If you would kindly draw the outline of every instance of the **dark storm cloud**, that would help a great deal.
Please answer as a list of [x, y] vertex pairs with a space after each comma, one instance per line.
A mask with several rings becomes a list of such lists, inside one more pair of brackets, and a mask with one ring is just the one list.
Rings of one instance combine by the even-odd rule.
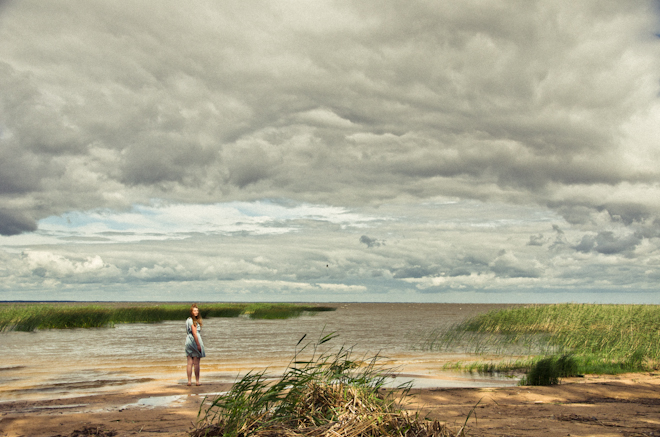
[[[634, 119], [639, 132], [651, 124], [658, 93], [658, 47], [652, 3], [583, 2], [463, 3], [340, 2], [265, 4], [242, 2], [197, 2], [193, 7], [172, 1], [119, 4], [101, 1], [43, 3], [28, 1], [4, 3], [0, 24], [0, 156], [0, 200], [26, 216], [40, 218], [74, 209], [121, 208], [156, 197], [185, 202], [216, 202], [231, 199], [283, 198], [341, 205], [375, 204], [398, 198], [443, 196], [544, 205], [560, 211], [569, 223], [593, 225], [594, 212], [607, 211], [612, 220], [630, 225], [660, 217], [660, 207], [652, 197], [621, 202], [637, 186], [653, 192], [660, 179], [657, 166], [639, 167], [636, 162], [654, 162], [653, 147], [644, 137], [629, 139], [623, 129]], [[618, 198], [604, 201], [588, 190], [595, 186], [618, 193]]]
[[628, 200], [620, 200], [607, 202], [603, 202], [602, 199], [596, 197], [583, 200], [582, 204], [578, 205], [573, 202], [567, 202], [562, 205], [556, 202], [549, 202], [549, 206], [556, 208], [569, 223], [574, 224], [585, 224], [593, 221], [595, 212], [606, 212], [612, 221], [630, 225], [634, 223], [642, 223], [651, 219], [657, 214], [654, 205], [643, 198], [635, 199], [635, 196], [629, 196]]
[[47, 174], [51, 169], [47, 160], [25, 151], [15, 150], [11, 150], [18, 148], [14, 145], [7, 145], [7, 147], [0, 149], [0, 195], [6, 194], [13, 195], [20, 195], [35, 191], [41, 188], [41, 180], [43, 175]]
[[0, 208], [0, 235], [16, 235], [25, 232], [31, 232], [37, 230], [37, 225], [35, 220], [26, 216], [21, 212], [7, 210]]
[[381, 246], [385, 242], [375, 239], [371, 238], [363, 234], [360, 238], [360, 243], [361, 243], [365, 244], [368, 248], [377, 247]]
[[144, 185], [151, 185], [172, 181], [184, 184], [191, 180], [197, 179], [198, 173], [203, 172], [206, 167], [215, 164], [217, 156], [213, 151], [205, 150], [197, 144], [187, 144], [186, 139], [175, 134], [154, 138], [149, 138], [145, 141], [133, 145], [125, 149], [122, 157], [124, 162], [122, 166], [123, 172], [122, 182], [131, 185], [139, 184]]
[[619, 202], [606, 204], [597, 208], [601, 210], [606, 210], [613, 220], [620, 221], [627, 225], [629, 225], [635, 222], [642, 222], [652, 217], [652, 209], [647, 205], [640, 202], [632, 201], [628, 201], [626, 202]]
[[559, 202], [551, 202], [549, 206], [555, 208], [564, 218], [568, 223], [581, 225], [590, 223], [594, 209], [592, 207], [580, 205], [563, 205]]
[[582, 239], [578, 245], [572, 247], [579, 252], [587, 253], [589, 252], [594, 248], [595, 244], [595, 236], [589, 235], [585, 235]]
[[449, 278], [450, 277], [469, 276], [472, 272], [469, 269], [465, 268], [455, 268], [457, 269], [453, 269], [449, 274]]
[[490, 268], [497, 276], [509, 278], [539, 278], [543, 273], [543, 269], [528, 260], [521, 260], [512, 253], [503, 250], [494, 261], [490, 263]]
[[530, 236], [529, 242], [527, 244], [531, 246], [542, 246], [546, 241], [542, 233], [537, 235], [534, 235]]
[[414, 265], [401, 268], [394, 271], [394, 278], [400, 279], [411, 278], [421, 278], [437, 274], [437, 269], [432, 268], [425, 266]]
[[493, 264], [492, 271], [494, 272], [499, 276], [509, 278], [537, 278], [541, 276], [542, 272], [537, 269], [527, 269], [509, 265], [499, 263]]
[[564, 231], [557, 225], [553, 223], [552, 228], [555, 233], [555, 237], [554, 240], [550, 246], [551, 249], [563, 248], [564, 246], [568, 246], [570, 245], [566, 239]]
[[0, 87], [3, 91], [0, 97], [0, 195], [25, 195], [31, 192], [45, 190], [41, 183], [44, 178], [61, 173], [59, 166], [52, 161], [53, 155], [57, 156], [63, 151], [78, 149], [79, 144], [66, 129], [58, 124], [59, 115], [50, 109], [40, 106], [37, 96], [38, 92], [30, 82], [30, 74], [20, 74], [8, 64], [0, 61]]
[[579, 244], [573, 247], [576, 251], [587, 253], [592, 251], [607, 255], [617, 254], [634, 250], [640, 244], [642, 240], [640, 235], [634, 234], [618, 237], [612, 232], [600, 232], [596, 235], [584, 235]]

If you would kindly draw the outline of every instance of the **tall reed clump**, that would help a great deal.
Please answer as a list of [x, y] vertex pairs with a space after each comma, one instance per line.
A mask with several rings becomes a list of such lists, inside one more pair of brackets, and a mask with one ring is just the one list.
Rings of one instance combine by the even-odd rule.
[[577, 368], [577, 364], [574, 358], [569, 355], [563, 355], [561, 356], [552, 356], [541, 359], [533, 363], [529, 368], [526, 375], [520, 380], [520, 385], [554, 385], [559, 383], [560, 378], [574, 376], [578, 375]]
[[[230, 392], [212, 399], [208, 405], [205, 400], [200, 408], [198, 426], [191, 433], [191, 437], [214, 436], [238, 437], [259, 436], [305, 436], [316, 437], [331, 436], [372, 437], [381, 436], [438, 437], [464, 435], [463, 429], [457, 434], [451, 433], [445, 425], [438, 422], [420, 421], [417, 416], [407, 414], [398, 408], [398, 404], [391, 391], [382, 390], [390, 372], [377, 366], [377, 357], [364, 361], [351, 359], [351, 350], [342, 348], [336, 353], [317, 353], [316, 347], [334, 338], [332, 334], [321, 339], [315, 346], [311, 359], [300, 360], [297, 355], [280, 379], [270, 380], [264, 372], [251, 372], [235, 383]], [[411, 386], [405, 386], [403, 392], [404, 397]]]
[[[33, 331], [39, 329], [58, 329], [104, 327], [120, 323], [155, 323], [168, 320], [184, 320], [189, 316], [190, 306], [186, 304], [149, 304], [135, 305], [101, 304], [89, 305], [37, 304], [17, 305], [0, 305], [0, 332], [9, 331]], [[320, 311], [326, 311], [336, 309], [331, 307], [289, 304], [250, 304], [216, 303], [200, 305], [200, 312], [203, 318], [218, 317], [238, 317], [244, 314], [253, 319], [264, 318], [284, 319]]]
[[657, 369], [660, 365], [660, 306], [653, 305], [557, 304], [553, 305], [537, 305], [494, 311], [480, 315], [441, 333], [429, 337], [431, 347], [451, 347], [461, 342], [468, 344], [472, 341], [483, 342], [486, 338], [490, 344], [498, 344], [499, 353], [519, 353], [526, 350], [528, 355], [537, 355], [534, 363], [549, 355], [555, 360], [564, 355], [571, 355], [576, 367], [576, 373], [614, 373], [643, 371]]

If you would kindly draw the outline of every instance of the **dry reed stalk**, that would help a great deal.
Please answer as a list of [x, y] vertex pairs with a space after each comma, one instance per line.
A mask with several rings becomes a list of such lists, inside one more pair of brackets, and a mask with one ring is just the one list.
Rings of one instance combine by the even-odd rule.
[[[323, 384], [311, 383], [302, 397], [302, 401], [295, 409], [291, 421], [268, 423], [270, 418], [268, 413], [250, 422], [250, 426], [242, 428], [239, 433], [239, 437], [420, 437], [452, 437], [464, 435], [464, 430], [460, 430], [458, 434], [453, 433], [446, 425], [438, 421], [424, 421], [403, 411], [395, 409], [393, 403], [384, 401], [381, 397], [374, 398], [375, 394], [354, 387], [341, 384]], [[220, 421], [214, 424], [208, 424], [194, 430], [190, 433], [192, 437], [212, 437], [224, 435], [224, 423]], [[319, 423], [319, 417], [328, 418], [324, 423]]]

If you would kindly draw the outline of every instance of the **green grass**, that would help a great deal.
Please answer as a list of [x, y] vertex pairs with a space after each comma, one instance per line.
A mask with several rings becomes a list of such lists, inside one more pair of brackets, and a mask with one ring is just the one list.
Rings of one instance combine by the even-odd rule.
[[285, 319], [298, 317], [307, 312], [316, 312], [331, 311], [335, 309], [333, 307], [297, 305], [289, 304], [250, 304], [244, 312], [254, 319]]
[[[83, 304], [16, 304], [0, 306], [0, 332], [11, 331], [33, 331], [39, 329], [55, 329], [109, 327], [119, 323], [155, 323], [167, 320], [181, 320], [188, 317], [190, 309], [189, 304], [142, 304], [130, 305], [113, 303], [89, 305]], [[250, 304], [214, 303], [200, 305], [200, 312], [203, 318], [222, 317], [237, 317], [244, 315], [253, 319], [285, 319], [321, 311], [333, 311], [333, 307], [290, 304], [268, 304], [258, 303]]]
[[305, 346], [295, 357], [283, 375], [278, 378], [268, 378], [266, 371], [250, 372], [234, 384], [229, 392], [210, 399], [205, 398], [200, 408], [197, 427], [190, 433], [192, 437], [213, 436], [233, 437], [268, 436], [320, 436], [329, 435], [363, 437], [395, 437], [407, 436], [432, 437], [466, 436], [463, 427], [458, 433], [452, 432], [445, 425], [435, 421], [422, 421], [418, 416], [402, 412], [399, 406], [408, 393], [409, 385], [405, 386], [402, 391], [384, 390], [384, 384], [393, 372], [378, 365], [378, 357], [357, 360], [352, 357], [351, 349], [340, 348], [338, 352], [317, 353], [317, 347], [335, 337], [331, 334], [322, 338], [315, 344], [310, 358], [301, 359], [300, 355], [309, 345]]
[[463, 371], [472, 373], [473, 372], [484, 374], [511, 374], [525, 372], [534, 365], [538, 358], [528, 358], [526, 359], [506, 359], [495, 361], [484, 361], [480, 360], [463, 362], [465, 361], [454, 361], [446, 363], [441, 367], [444, 370]]
[[660, 306], [652, 305], [557, 304], [553, 305], [538, 305], [494, 311], [477, 316], [447, 330], [436, 330], [427, 335], [423, 341], [424, 347], [433, 350], [449, 350], [480, 354], [494, 354], [503, 357], [517, 356], [515, 367], [511, 361], [502, 360], [489, 363], [470, 363], [463, 365], [465, 369], [488, 369], [492, 372], [506, 372], [517, 366], [531, 369], [544, 359], [556, 360], [563, 355], [570, 355], [575, 364], [575, 374], [610, 374], [656, 370], [660, 363]]
[[563, 355], [561, 356], [554, 356], [542, 358], [531, 365], [526, 374], [520, 381], [520, 385], [553, 385], [559, 383], [560, 378], [565, 377], [578, 376], [578, 368], [576, 360], [571, 355]]

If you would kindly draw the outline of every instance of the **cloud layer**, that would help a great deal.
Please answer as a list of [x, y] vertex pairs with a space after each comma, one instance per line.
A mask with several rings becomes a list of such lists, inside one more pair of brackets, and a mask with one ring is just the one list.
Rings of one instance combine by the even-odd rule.
[[[658, 274], [658, 238], [660, 234], [659, 14], [655, 2], [462, 2], [356, 2], [337, 1], [227, 2], [198, 1], [193, 6], [169, 0], [120, 3], [100, 1], [63, 1], [51, 4], [29, 0], [0, 3], [0, 235], [21, 237], [5, 239], [4, 272], [13, 266], [42, 278], [75, 281], [224, 280], [254, 274], [261, 280], [336, 283], [384, 289], [391, 280], [426, 292], [460, 286], [480, 289], [503, 280], [505, 286], [567, 287], [588, 271], [590, 280], [602, 276], [605, 288], [635, 284], [646, 289]], [[183, 263], [195, 246], [173, 240], [196, 239], [193, 228], [219, 239], [219, 229], [231, 221], [232, 201], [255, 206], [264, 199], [275, 199], [289, 210], [278, 226], [269, 211], [268, 227], [253, 217], [235, 226], [255, 241], [255, 249], [223, 258], [225, 276], [210, 266]], [[128, 267], [99, 247], [144, 241], [137, 222], [123, 225], [137, 234], [119, 240], [102, 233], [84, 233], [100, 246], [59, 240], [52, 227], [67, 216], [74, 224], [60, 223], [63, 234], [80, 227], [75, 215], [107, 227], [101, 211], [117, 220], [143, 216], [163, 242], [138, 247], [156, 258]], [[514, 222], [480, 234], [452, 232], [436, 243], [438, 223], [425, 217], [438, 199], [459, 202], [463, 222], [471, 222], [471, 202], [496, 211]], [[294, 266], [308, 255], [300, 247], [334, 249], [365, 260], [346, 262], [345, 276], [331, 276], [332, 267], [303, 273]], [[377, 218], [377, 232], [328, 219], [331, 210]], [[261, 254], [264, 243], [286, 248], [291, 264], [256, 263]], [[508, 213], [521, 206], [553, 220], [531, 229]], [[290, 217], [292, 210], [315, 207], [322, 210], [321, 219]], [[163, 224], [157, 216], [176, 207], [185, 219]], [[402, 232], [396, 222], [420, 240], [402, 245], [391, 236]], [[55, 252], [36, 247], [50, 238], [58, 241]], [[207, 204], [226, 208], [209, 218]], [[568, 254], [578, 265], [577, 270], [561, 259]], [[317, 254], [321, 267], [333, 260]], [[25, 253], [17, 255], [19, 241]]]
[[[550, 210], [473, 201], [449, 201], [437, 199], [420, 204], [385, 204], [375, 208], [351, 209], [304, 204], [286, 205], [269, 202], [239, 202], [210, 205], [157, 204], [122, 213], [103, 211], [71, 214], [42, 221], [36, 233], [0, 238], [5, 251], [1, 264], [2, 289], [9, 295], [36, 298], [62, 296], [62, 292], [78, 290], [78, 299], [96, 289], [93, 299], [176, 299], [175, 289], [208, 300], [315, 300], [510, 301], [554, 301], [557, 291], [573, 290], [572, 300], [600, 300], [593, 293], [619, 293], [618, 301], [627, 301], [620, 293], [629, 293], [628, 301], [657, 301], [645, 295], [656, 293], [660, 261], [657, 237], [642, 238], [620, 223], [598, 233], [581, 231]], [[512, 297], [512, 293], [521, 293], [524, 297]], [[487, 293], [477, 298], [473, 292]]]

